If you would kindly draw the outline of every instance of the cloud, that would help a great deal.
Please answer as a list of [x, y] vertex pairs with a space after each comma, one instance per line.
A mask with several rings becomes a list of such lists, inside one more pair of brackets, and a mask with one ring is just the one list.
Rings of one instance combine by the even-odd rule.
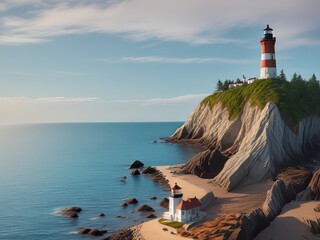
[[0, 104], [24, 104], [28, 103], [35, 104], [49, 104], [53, 103], [58, 104], [70, 104], [94, 102], [103, 102], [109, 104], [124, 103], [128, 104], [129, 103], [146, 105], [161, 104], [165, 104], [182, 103], [194, 101], [201, 101], [205, 97], [209, 95], [209, 93], [205, 93], [201, 94], [188, 94], [180, 96], [173, 97], [167, 98], [158, 98], [131, 100], [108, 100], [100, 98], [94, 97], [83, 97], [85, 98], [77, 97], [19, 97], [0, 97]]
[[239, 59], [219, 58], [170, 58], [155, 56], [149, 56], [135, 57], [131, 56], [129, 57], [124, 57], [120, 60], [125, 61], [139, 63], [177, 63], [181, 64], [196, 63], [215, 63], [234, 64], [248, 64], [254, 62], [246, 59]]
[[33, 103], [38, 104], [57, 103], [63, 104], [68, 103], [68, 104], [75, 103], [79, 103], [92, 102], [99, 101], [99, 98], [93, 97], [84, 98], [74, 97], [41, 97], [37, 98], [25, 97], [0, 97], [0, 104], [17, 103]]
[[[276, 36], [282, 39], [283, 45], [291, 47], [300, 46], [313, 46], [319, 44], [319, 39], [312, 37], [312, 33], [319, 31], [318, 16], [318, 10], [320, 6], [319, 0], [310, 0], [306, 1], [298, 0], [271, 0], [264, 4], [255, 0], [245, 0], [233, 1], [231, 5], [229, 1], [213, 0], [177, 0], [173, 1], [169, 0], [111, 0], [107, 1], [97, 0], [72, 0], [68, 1], [48, 0], [43, 1], [37, 0], [5, 0], [0, 6], [0, 10], [4, 11], [10, 8], [24, 7], [24, 11], [6, 11], [0, 19], [1, 29], [0, 44], [12, 44], [39, 43], [50, 40], [55, 37], [70, 34], [77, 34], [100, 33], [115, 34], [138, 41], [153, 40], [185, 42], [191, 44], [242, 43], [247, 36], [241, 35], [242, 30], [254, 27], [259, 29], [267, 23], [277, 29]], [[230, 36], [232, 32], [240, 33], [231, 35], [240, 36], [235, 38]]]
[[119, 100], [109, 101], [109, 103], [127, 103], [125, 104], [132, 103], [136, 103], [144, 105], [164, 104], [182, 103], [187, 102], [196, 101], [200, 101], [205, 97], [209, 95], [209, 93], [205, 93], [201, 94], [190, 94], [179, 96], [168, 98], [156, 98], [140, 100]]

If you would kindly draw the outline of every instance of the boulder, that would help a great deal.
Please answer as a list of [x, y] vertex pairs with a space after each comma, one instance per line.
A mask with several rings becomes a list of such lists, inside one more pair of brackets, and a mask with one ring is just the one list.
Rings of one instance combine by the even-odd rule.
[[120, 206], [123, 208], [126, 208], [128, 205], [128, 203], [124, 202], [126, 203], [122, 203]]
[[288, 200], [293, 200], [295, 199], [297, 194], [307, 188], [308, 185], [312, 177], [312, 172], [309, 170], [305, 168], [301, 167], [288, 167], [288, 168], [277, 175], [277, 179], [282, 180], [283, 180], [287, 189]]
[[155, 196], [153, 196], [148, 199], [152, 200], [156, 200], [158, 198]]
[[206, 208], [211, 206], [216, 200], [216, 198], [211, 190], [210, 192], [209, 192], [204, 196], [200, 199], [201, 204], [200, 209], [201, 210], [207, 209]]
[[101, 236], [105, 234], [106, 232], [107, 234], [107, 230], [101, 230], [93, 228], [94, 229], [88, 228], [80, 228], [80, 231], [79, 229], [78, 234], [82, 235], [97, 236]]
[[100, 217], [105, 217], [105, 214], [103, 213], [101, 213], [97, 216]]
[[269, 221], [272, 221], [276, 216], [280, 214], [282, 207], [289, 201], [285, 184], [283, 180], [277, 180], [273, 185], [270, 190], [267, 191], [267, 194], [266, 199], [263, 205], [263, 210]]
[[240, 221], [240, 226], [241, 230], [236, 234], [238, 235], [236, 239], [239, 240], [249, 240], [253, 239], [264, 229], [268, 226], [269, 226], [270, 222], [263, 212], [259, 207], [258, 209], [257, 209], [242, 217]]
[[150, 214], [145, 217], [147, 218], [156, 218], [156, 215], [154, 214]]
[[141, 161], [137, 160], [136, 160], [134, 161], [130, 164], [130, 165], [129, 169], [138, 168], [145, 166], [144, 165]]
[[143, 168], [141, 171], [142, 174], [153, 174], [157, 172], [156, 168], [148, 166], [148, 167]]
[[213, 178], [219, 174], [222, 169], [223, 169], [224, 165], [228, 159], [228, 157], [224, 156], [219, 150], [211, 151], [209, 148], [208, 150], [201, 152], [196, 155], [186, 164], [182, 167], [181, 173], [185, 173], [185, 174], [189, 173], [194, 174], [202, 178]]
[[164, 198], [164, 199], [160, 201], [159, 205], [164, 208], [167, 208], [168, 210], [169, 206], [169, 199], [168, 198]]
[[140, 175], [140, 172], [137, 168], [135, 171], [134, 169], [131, 173], [132, 176]]
[[83, 210], [79, 207], [69, 207], [71, 208], [66, 208], [61, 210], [58, 214], [59, 214], [66, 217], [73, 218], [78, 218], [78, 213], [82, 211]]
[[315, 200], [319, 201], [320, 199], [320, 169], [314, 173], [310, 182], [307, 188], [303, 191], [298, 194], [296, 200], [299, 201], [308, 201]]
[[156, 211], [151, 207], [145, 204], [141, 206], [137, 209], [138, 212], [142, 211], [153, 212]]
[[104, 237], [100, 240], [130, 240], [134, 239], [134, 237], [133, 230], [129, 228], [123, 228], [125, 229], [121, 229], [117, 231], [110, 236], [106, 237]]
[[137, 204], [138, 202], [139, 201], [135, 198], [129, 198], [125, 200], [125, 203], [130, 204]]

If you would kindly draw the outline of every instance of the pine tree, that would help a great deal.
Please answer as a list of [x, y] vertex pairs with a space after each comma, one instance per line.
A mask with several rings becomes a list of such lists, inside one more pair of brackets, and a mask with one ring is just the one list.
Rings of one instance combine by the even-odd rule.
[[286, 81], [287, 79], [285, 74], [283, 70], [283, 68], [280, 72], [279, 79], [280, 77], [280, 80]]
[[223, 91], [224, 90], [224, 86], [222, 82], [220, 81], [222, 80], [218, 80], [217, 86], [216, 89], [218, 91]]

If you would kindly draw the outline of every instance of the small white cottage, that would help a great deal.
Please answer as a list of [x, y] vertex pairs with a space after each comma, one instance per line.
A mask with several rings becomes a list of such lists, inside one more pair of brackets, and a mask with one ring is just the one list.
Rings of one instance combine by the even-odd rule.
[[174, 187], [171, 188], [171, 190], [169, 198], [169, 212], [165, 212], [164, 216], [163, 217], [168, 220], [172, 221], [176, 221], [186, 223], [191, 222], [198, 218], [199, 216], [199, 209], [201, 205], [201, 202], [196, 197], [192, 198], [188, 198], [186, 201], [182, 199], [183, 195], [180, 187], [176, 183]]

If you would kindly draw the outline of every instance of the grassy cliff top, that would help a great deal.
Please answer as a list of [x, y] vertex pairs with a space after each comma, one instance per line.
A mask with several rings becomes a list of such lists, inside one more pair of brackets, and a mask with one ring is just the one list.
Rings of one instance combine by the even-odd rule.
[[313, 114], [320, 115], [320, 91], [319, 82], [310, 80], [309, 81], [297, 80], [289, 82], [285, 80], [277, 79], [263, 79], [261, 80], [257, 80], [251, 84], [242, 86], [222, 92], [217, 92], [205, 98], [201, 104], [208, 104], [212, 107], [219, 102], [229, 111], [229, 119], [233, 120], [238, 117], [247, 102], [250, 101], [253, 106], [259, 106], [262, 110], [268, 102], [272, 102], [276, 104], [281, 112], [285, 116], [287, 120], [293, 123], [296, 123], [305, 118]]

